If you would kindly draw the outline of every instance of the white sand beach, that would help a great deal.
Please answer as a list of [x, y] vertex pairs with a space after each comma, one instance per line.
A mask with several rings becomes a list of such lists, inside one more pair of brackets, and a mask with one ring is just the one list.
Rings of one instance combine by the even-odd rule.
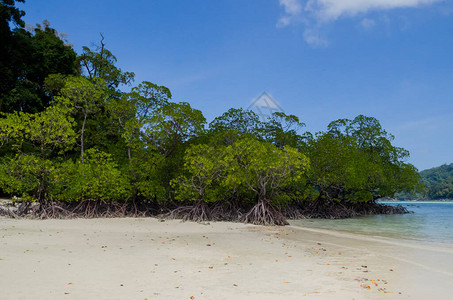
[[175, 220], [162, 222], [153, 218], [46, 220], [36, 220], [0, 218], [0, 299], [228, 299], [428, 299], [449, 299], [453, 282], [452, 252], [447, 249], [436, 250], [411, 244], [407, 244], [321, 230], [303, 229], [294, 226], [280, 227], [266, 227], [232, 223], [212, 222], [206, 225]]

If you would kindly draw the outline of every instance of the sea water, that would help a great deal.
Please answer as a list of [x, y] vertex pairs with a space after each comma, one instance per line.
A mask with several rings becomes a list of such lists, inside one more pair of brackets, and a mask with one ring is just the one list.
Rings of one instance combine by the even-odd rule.
[[407, 208], [412, 213], [399, 215], [382, 215], [364, 216], [346, 219], [333, 220], [319, 219], [313, 219], [299, 220], [291, 222], [293, 225], [314, 228], [326, 229], [365, 235], [370, 236], [409, 241], [426, 244], [435, 245], [448, 248], [453, 248], [453, 201], [381, 201], [380, 204], [395, 205], [401, 205]]

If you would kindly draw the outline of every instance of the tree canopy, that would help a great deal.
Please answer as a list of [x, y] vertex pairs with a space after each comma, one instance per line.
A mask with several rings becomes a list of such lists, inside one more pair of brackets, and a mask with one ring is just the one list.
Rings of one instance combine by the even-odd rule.
[[[44, 82], [49, 75], [54, 74], [78, 75], [77, 53], [61, 38], [61, 34], [51, 27], [49, 21], [44, 21], [42, 25], [39, 24], [35, 27], [29, 27], [25, 30], [25, 25], [21, 18], [25, 13], [14, 7], [14, 1], [1, 1], [0, 6], [0, 34], [2, 42], [0, 48], [0, 111], [5, 112], [21, 111], [33, 113], [43, 111], [50, 103], [51, 98], [45, 89]], [[16, 28], [8, 27], [11, 22]]]
[[453, 164], [446, 165], [446, 164], [439, 167], [429, 169], [419, 172], [427, 188], [426, 193], [429, 199], [453, 199]]
[[[421, 191], [421, 179], [416, 169], [407, 162], [409, 152], [392, 144], [393, 136], [385, 131], [376, 118], [360, 115], [353, 119], [339, 119], [329, 124], [326, 130], [318, 133], [301, 132], [305, 124], [296, 116], [278, 112], [263, 122], [254, 112], [238, 108], [231, 108], [208, 124], [202, 112], [187, 102], [175, 100], [166, 86], [148, 81], [133, 85], [134, 73], [117, 67], [117, 58], [108, 50], [103, 35], [98, 48], [85, 47], [78, 57], [64, 36], [51, 27], [48, 21], [27, 30], [21, 18], [25, 14], [15, 7], [15, 1], [1, 0], [0, 5], [0, 34], [2, 38], [0, 64], [0, 194], [19, 197], [23, 204], [18, 214], [34, 213], [38, 217], [128, 215], [155, 215], [180, 216], [194, 221], [217, 220], [238, 220], [256, 224], [285, 225], [287, 217], [302, 216], [338, 217], [329, 208], [344, 209], [357, 211], [366, 207], [376, 208], [375, 199], [391, 197], [398, 192]], [[434, 197], [448, 197], [453, 180], [442, 175], [442, 183], [431, 187]], [[129, 91], [122, 91], [123, 86], [131, 86]]]

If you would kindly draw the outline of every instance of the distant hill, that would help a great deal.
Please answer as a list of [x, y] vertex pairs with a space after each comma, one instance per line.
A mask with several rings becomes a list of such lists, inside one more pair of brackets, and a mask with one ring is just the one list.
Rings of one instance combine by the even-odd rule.
[[448, 165], [444, 165], [422, 171], [420, 173], [427, 188], [427, 195], [429, 199], [453, 199], [453, 163]]
[[437, 167], [421, 171], [420, 173], [423, 182], [426, 187], [426, 193], [399, 193], [395, 195], [395, 198], [401, 200], [432, 200], [449, 199], [453, 199], [453, 163], [448, 165], [444, 165]]

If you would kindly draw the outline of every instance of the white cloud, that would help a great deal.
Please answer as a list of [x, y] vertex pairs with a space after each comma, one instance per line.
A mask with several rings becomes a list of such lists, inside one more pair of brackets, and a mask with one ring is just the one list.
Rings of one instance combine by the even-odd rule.
[[376, 25], [376, 21], [372, 19], [366, 18], [364, 18], [360, 23], [361, 27], [365, 29], [369, 29], [375, 26]]
[[298, 0], [279, 0], [281, 6], [283, 6], [286, 13], [290, 15], [296, 15], [302, 12], [302, 6], [300, 1]]
[[353, 16], [361, 13], [365, 13], [374, 10], [387, 10], [399, 8], [403, 8], [418, 7], [424, 5], [442, 1], [444, 0], [308, 0], [304, 8], [305, 11], [313, 13], [321, 20], [326, 21], [334, 20], [342, 16]]
[[303, 11], [302, 6], [302, 2], [299, 0], [279, 0], [280, 6], [283, 6], [286, 15], [281, 17], [278, 22], [277, 25], [279, 27], [283, 27], [289, 25], [292, 21], [292, 19], [300, 15], [301, 15], [302, 11]]
[[329, 45], [328, 41], [324, 38], [322, 36], [319, 30], [320, 29], [312, 28], [306, 28], [303, 34], [304, 40], [310, 45], [314, 47], [325, 47]]
[[280, 18], [277, 24], [277, 27], [283, 27], [288, 26], [291, 22], [291, 18], [287, 16], [285, 16]]
[[[279, 18], [277, 25], [279, 27], [284, 27], [301, 20], [305, 23], [306, 27], [304, 34], [304, 38], [309, 45], [318, 46], [324, 46], [328, 44], [327, 40], [320, 34], [320, 29], [323, 25], [333, 22], [341, 17], [352, 17], [361, 14], [365, 14], [372, 11], [382, 11], [400, 8], [414, 8], [439, 2], [447, 1], [445, 0], [279, 0], [280, 5], [284, 10], [284, 15]], [[360, 24], [363, 28], [368, 29], [376, 25], [376, 21], [364, 17]]]

